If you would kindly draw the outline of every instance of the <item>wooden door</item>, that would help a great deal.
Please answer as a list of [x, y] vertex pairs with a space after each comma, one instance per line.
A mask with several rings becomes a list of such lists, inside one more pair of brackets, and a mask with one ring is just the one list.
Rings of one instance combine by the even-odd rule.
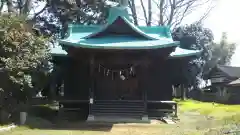
[[119, 96], [118, 100], [139, 100], [143, 97], [141, 97], [141, 92], [138, 90], [140, 90], [138, 86], [138, 82], [137, 78], [129, 78], [125, 80], [121, 80], [119, 79], [117, 83], [118, 98]]
[[138, 87], [138, 79], [136, 78], [129, 78], [125, 80], [121, 80], [120, 78], [116, 78], [112, 79], [111, 77], [102, 76], [98, 76], [97, 80], [96, 78], [95, 94], [95, 98], [98, 100], [141, 100], [142, 98], [140, 89]]

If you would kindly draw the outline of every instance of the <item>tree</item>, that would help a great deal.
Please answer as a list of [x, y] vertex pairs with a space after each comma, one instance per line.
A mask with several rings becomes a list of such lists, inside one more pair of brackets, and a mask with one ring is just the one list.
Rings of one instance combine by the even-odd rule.
[[172, 34], [174, 40], [182, 42], [181, 43], [181, 47], [187, 49], [198, 50], [202, 50], [202, 52], [200, 56], [183, 65], [185, 70], [183, 74], [184, 76], [182, 77], [186, 78], [187, 82], [185, 85], [196, 87], [198, 87], [199, 84], [202, 79], [203, 71], [203, 69], [206, 64], [212, 57], [212, 49], [213, 39], [213, 34], [211, 30], [203, 27], [204, 26], [200, 23], [194, 23], [194, 24], [182, 26], [175, 29], [174, 29]]
[[[104, 23], [108, 12], [108, 7], [105, 3], [100, 0], [94, 0], [96, 1], [90, 0], [83, 0], [81, 1], [77, 0], [75, 1], [65, 0], [63, 1], [50, 1], [47, 5], [45, 13], [51, 16], [52, 17], [48, 17], [45, 15], [40, 16], [36, 17], [38, 23], [39, 22], [43, 22], [44, 26], [40, 27], [43, 28], [47, 28], [47, 30], [59, 32], [61, 33], [60, 37], [63, 38], [67, 32], [67, 27], [69, 22], [81, 24], [85, 25], [94, 24], [100, 24]], [[56, 29], [50, 29], [54, 27]], [[56, 25], [56, 21], [57, 23], [59, 25]]]
[[236, 48], [236, 44], [234, 43], [229, 43], [227, 39], [227, 33], [223, 33], [222, 36], [220, 43], [214, 43], [213, 40], [213, 34], [211, 30], [206, 28], [200, 23], [194, 23], [194, 24], [182, 26], [175, 29], [173, 31], [172, 36], [173, 34], [173, 39], [181, 42], [181, 47], [186, 49], [203, 50], [202, 54], [198, 57], [188, 62], [183, 65], [185, 70], [184, 75], [183, 77], [186, 78], [188, 87], [189, 86], [198, 87], [199, 83], [203, 80], [203, 76], [205, 76], [212, 68], [218, 64], [224, 65], [228, 65], [230, 62], [232, 55], [233, 55]]
[[213, 46], [212, 52], [213, 57], [218, 58], [218, 60], [217, 64], [224, 65], [229, 65], [231, 61], [232, 55], [233, 55], [236, 48], [236, 43], [229, 43], [228, 40], [227, 33], [225, 32], [223, 32], [222, 35], [220, 42], [221, 43], [214, 43]]
[[[2, 0], [1, 5], [6, 4], [10, 13], [14, 12], [18, 14], [29, 14], [32, 9], [40, 4], [46, 6], [43, 6], [42, 10], [35, 12], [31, 20], [34, 25], [37, 21], [40, 29], [46, 34], [52, 35], [53, 34], [62, 32], [61, 37], [64, 37], [66, 32], [68, 22], [74, 22], [82, 24], [99, 24], [104, 23], [108, 12], [109, 5], [105, 4], [107, 0], [42, 0]], [[199, 8], [206, 5], [208, 7], [202, 17], [200, 17], [198, 21], [200, 22], [205, 19], [210, 12], [214, 6], [214, 0], [146, 0], [128, 0], [129, 7], [135, 24], [138, 25], [140, 20], [143, 19], [146, 25], [150, 26], [153, 25], [169, 25], [173, 28], [179, 26], [184, 18], [185, 18], [194, 11]], [[112, 0], [110, 1], [120, 2], [120, 0]], [[140, 3], [140, 7], [136, 6]]]
[[[129, 0], [129, 6], [131, 10], [134, 21], [135, 24], [139, 24], [139, 20], [140, 18], [139, 13], [138, 15], [137, 10], [141, 10], [142, 13], [143, 11], [143, 19], [146, 25], [150, 26], [153, 25], [160, 25], [160, 26], [164, 25], [168, 25], [173, 27], [174, 28], [180, 25], [184, 18], [185, 18], [197, 9], [202, 7], [203, 6], [208, 6], [205, 13], [197, 20], [196, 21], [200, 22], [205, 19], [214, 7], [215, 6], [213, 2], [215, 1], [211, 0], [148, 0], [147, 2], [144, 0]], [[137, 2], [141, 4], [141, 9], [136, 9], [136, 4]]]
[[33, 2], [35, 1], [31, 0], [1, 0], [0, 11], [2, 11], [4, 4], [6, 4], [8, 13], [13, 14], [11, 13], [18, 14], [25, 14], [25, 15], [29, 14], [30, 11], [33, 5]]
[[[27, 16], [27, 21], [28, 19], [29, 24], [36, 25], [39, 30], [45, 34], [50, 35], [57, 34], [56, 36], [64, 37], [67, 30], [67, 26], [69, 22], [78, 23], [87, 25], [88, 24], [95, 24], [104, 23], [106, 17], [108, 12], [107, 13], [108, 5], [104, 1], [100, 0], [44, 0], [1, 0], [0, 8], [6, 5], [8, 10], [7, 14], [14, 14]], [[38, 11], [33, 10], [39, 7], [41, 5], [42, 9]], [[1, 12], [3, 10], [0, 10], [0, 14]]]
[[236, 43], [229, 43], [226, 32], [223, 32], [222, 35], [220, 42], [221, 43], [213, 43], [211, 48], [212, 56], [210, 60], [206, 62], [206, 63], [203, 70], [204, 79], [217, 64], [222, 65], [229, 65], [231, 61], [231, 59], [236, 49]]
[[[28, 25], [24, 17], [14, 16], [0, 16], [0, 25], [1, 29], [0, 38], [0, 62], [1, 76], [1, 80], [0, 89], [1, 87], [0, 96], [1, 101], [0, 103], [1, 107], [8, 110], [8, 111], [12, 111], [14, 109], [11, 107], [16, 107], [17, 102], [26, 102], [32, 95], [33, 91], [32, 80], [32, 76], [35, 71], [41, 69], [46, 65], [42, 63], [49, 59], [49, 51], [46, 37], [40, 36], [35, 34]], [[10, 110], [7, 109], [10, 107]]]

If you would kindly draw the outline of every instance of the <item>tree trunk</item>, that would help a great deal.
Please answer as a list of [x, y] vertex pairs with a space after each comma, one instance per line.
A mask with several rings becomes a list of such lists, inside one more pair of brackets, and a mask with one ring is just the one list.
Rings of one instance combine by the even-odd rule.
[[25, 0], [22, 11], [22, 14], [28, 14], [29, 13], [32, 6], [32, 0]]
[[6, 0], [7, 3], [8, 13], [10, 13], [10, 14], [15, 12], [14, 9], [13, 5], [13, 1], [11, 0]]
[[144, 17], [145, 19], [144, 20], [147, 26], [148, 23], [148, 20], [147, 13], [143, 0], [140, 0], [141, 5], [143, 12]]
[[4, 0], [1, 0], [0, 5], [0, 16], [2, 14], [2, 10], [5, 2]]
[[2, 108], [0, 110], [0, 124], [7, 124], [9, 122], [8, 115], [9, 117], [9, 113]]
[[186, 98], [186, 90], [183, 84], [181, 84], [181, 100], [185, 100]]
[[134, 24], [138, 26], [138, 19], [136, 11], [135, 0], [130, 0], [128, 1], [129, 5], [129, 6], [131, 10], [134, 23]]
[[151, 1], [153, 0], [148, 0], [148, 19], [147, 26], [151, 26], [152, 22], [152, 5]]
[[163, 14], [164, 10], [164, 7], [163, 7], [165, 3], [165, 0], [161, 0], [159, 6], [159, 12], [160, 10], [159, 19], [159, 26], [165, 25], [164, 24], [164, 19], [163, 21], [164, 17], [164, 12]]

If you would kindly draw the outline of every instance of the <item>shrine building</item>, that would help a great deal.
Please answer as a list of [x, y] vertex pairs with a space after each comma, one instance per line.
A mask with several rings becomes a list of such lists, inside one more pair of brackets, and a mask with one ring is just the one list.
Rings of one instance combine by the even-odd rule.
[[131, 19], [126, 4], [120, 4], [111, 8], [105, 25], [90, 25], [70, 24], [68, 30], [68, 37], [59, 40], [59, 46], [51, 49], [54, 63], [54, 70], [60, 69], [57, 79], [62, 78], [63, 92], [64, 93], [59, 101], [63, 109], [79, 109], [86, 113], [86, 119], [91, 120], [98, 119], [96, 118], [102, 116], [132, 117], [138, 119], [147, 119], [150, 117], [161, 117], [163, 113], [167, 113], [172, 106], [173, 95], [172, 86], [177, 83], [178, 74], [181, 74], [181, 65], [192, 57], [199, 55], [202, 51], [182, 49], [179, 41], [173, 41], [169, 26], [136, 26]]

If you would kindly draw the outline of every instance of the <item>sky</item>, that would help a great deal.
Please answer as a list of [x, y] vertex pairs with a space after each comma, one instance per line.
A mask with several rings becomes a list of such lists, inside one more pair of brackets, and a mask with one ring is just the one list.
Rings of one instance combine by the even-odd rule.
[[229, 41], [236, 42], [238, 45], [234, 55], [233, 55], [231, 63], [232, 66], [240, 66], [240, 38], [239, 34], [240, 30], [240, 19], [239, 12], [240, 14], [240, 9], [239, 4], [240, 6], [240, 0], [220, 0], [220, 2], [218, 6], [211, 14], [207, 20], [206, 19], [205, 25], [213, 30], [214, 34], [215, 34], [215, 38], [219, 38], [221, 35], [218, 34], [222, 31], [224, 31], [228, 33], [228, 35]]
[[210, 17], [206, 20], [206, 26], [207, 26], [213, 29], [215, 33], [214, 33], [216, 38], [218, 38], [222, 35], [217, 35], [222, 31], [224, 31], [228, 33], [229, 41], [236, 42], [238, 45], [234, 55], [233, 55], [231, 63], [232, 66], [240, 66], [240, 38], [239, 34], [240, 30], [240, 16], [239, 18], [240, 9], [239, 4], [240, 6], [240, 0], [221, 0], [221, 1], [216, 9], [212, 12]]
[[[233, 56], [231, 62], [231, 66], [240, 66], [240, 36], [238, 35], [240, 31], [240, 15], [239, 17], [240, 9], [240, 0], [218, 0], [217, 6], [215, 7], [208, 17], [204, 22], [204, 26], [211, 29], [213, 32], [216, 43], [217, 42], [220, 40], [222, 32], [227, 32], [228, 36], [229, 42], [234, 42], [238, 44], [237, 48], [234, 55]], [[191, 15], [186, 19], [184, 23], [190, 23], [195, 20], [195, 18], [200, 16], [204, 9], [203, 7], [202, 10], [200, 9], [196, 12]]]
[[[233, 42], [239, 44], [232, 58], [231, 62], [231, 66], [239, 66], [240, 68], [240, 37], [238, 34], [240, 31], [240, 14], [239, 16], [240, 10], [240, 0], [216, 0], [216, 6], [210, 13], [203, 23], [205, 28], [209, 28], [213, 31], [214, 37], [215, 42], [219, 42], [222, 34], [222, 32], [227, 32], [229, 42]], [[202, 6], [201, 8], [197, 8], [193, 13], [188, 16], [183, 20], [182, 24], [190, 24], [198, 20], [205, 13], [208, 6]], [[140, 2], [139, 1], [141, 0], [136, 0], [136, 6], [141, 8]], [[142, 14], [143, 17], [143, 14], [141, 10], [138, 14]], [[145, 24], [143, 20], [139, 23]], [[144, 4], [147, 5], [147, 3]]]

